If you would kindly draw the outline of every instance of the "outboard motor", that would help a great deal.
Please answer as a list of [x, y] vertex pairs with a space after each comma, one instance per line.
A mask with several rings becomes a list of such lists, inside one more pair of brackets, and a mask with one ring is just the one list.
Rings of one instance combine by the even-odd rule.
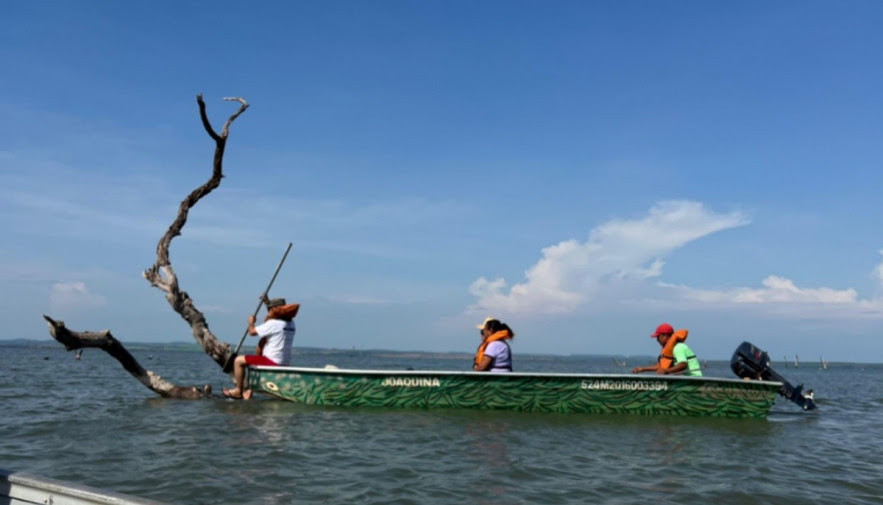
[[731, 369], [739, 377], [757, 380], [757, 379], [780, 382], [784, 384], [778, 394], [795, 403], [805, 410], [814, 410], [815, 406], [812, 390], [808, 391], [806, 395], [803, 394], [803, 384], [795, 387], [776, 372], [770, 368], [770, 360], [768, 354], [748, 342], [743, 342], [736, 350], [731, 359]]

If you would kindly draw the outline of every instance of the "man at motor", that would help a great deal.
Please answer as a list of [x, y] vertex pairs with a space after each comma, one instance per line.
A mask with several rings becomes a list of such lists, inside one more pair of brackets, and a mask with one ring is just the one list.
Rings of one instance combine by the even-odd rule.
[[651, 338], [655, 338], [663, 349], [656, 364], [648, 366], [634, 368], [631, 373], [654, 372], [661, 375], [677, 374], [688, 376], [702, 376], [701, 365], [693, 352], [684, 341], [687, 336], [687, 330], [680, 330], [676, 332], [670, 324], [664, 323], [657, 327]]

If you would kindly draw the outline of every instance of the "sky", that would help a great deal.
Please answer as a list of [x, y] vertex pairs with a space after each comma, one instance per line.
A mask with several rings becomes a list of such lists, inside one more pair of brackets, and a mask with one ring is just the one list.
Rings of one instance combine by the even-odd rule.
[[216, 130], [238, 107], [223, 97], [243, 97], [251, 106], [230, 128], [221, 186], [193, 207], [183, 233], [171, 243], [171, 261], [179, 280], [220, 340], [236, 345], [289, 241], [294, 245], [269, 295], [301, 303], [295, 346], [472, 353], [480, 340], [475, 324], [494, 316], [514, 328], [513, 353], [524, 353], [656, 356], [659, 345], [648, 337], [662, 321], [690, 331], [688, 343], [701, 359], [726, 359], [746, 339], [776, 358], [883, 363], [883, 233], [879, 200], [883, 181], [883, 6], [880, 2], [538, 1], [116, 2], [4, 2], [0, 10], [0, 305], [4, 338], [48, 339], [43, 313], [79, 331], [108, 329], [123, 342], [192, 342], [188, 326], [140, 275], [155, 262], [156, 246], [186, 195], [209, 178], [214, 145], [201, 126], [195, 96], [202, 92]]

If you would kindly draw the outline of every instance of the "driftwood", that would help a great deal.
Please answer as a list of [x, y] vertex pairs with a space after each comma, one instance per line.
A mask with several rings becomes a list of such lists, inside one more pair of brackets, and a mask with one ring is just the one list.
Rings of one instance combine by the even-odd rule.
[[63, 321], [56, 321], [49, 317], [43, 315], [49, 326], [49, 330], [54, 339], [63, 344], [68, 351], [86, 348], [100, 348], [119, 361], [122, 366], [141, 383], [153, 391], [165, 397], [187, 399], [199, 399], [211, 393], [211, 386], [207, 384], [199, 388], [192, 386], [185, 387], [173, 385], [152, 372], [141, 367], [137, 361], [112, 334], [108, 329], [97, 332], [74, 332], [67, 329]]
[[[189, 295], [180, 288], [169, 258], [169, 249], [172, 239], [180, 234], [183, 227], [186, 223], [189, 211], [198, 201], [219, 186], [223, 176], [222, 167], [223, 157], [230, 124], [249, 107], [243, 98], [225, 98], [224, 100], [239, 102], [240, 108], [227, 119], [220, 133], [214, 131], [207, 116], [205, 104], [201, 94], [197, 97], [201, 121], [207, 133], [216, 142], [212, 175], [206, 183], [193, 190], [180, 204], [177, 216], [158, 243], [155, 263], [143, 273], [143, 277], [153, 286], [164, 292], [166, 299], [174, 310], [190, 325], [193, 337], [210, 357], [223, 368], [227, 363], [232, 363], [234, 356], [230, 345], [220, 341], [210, 331], [204, 315], [194, 305]], [[69, 351], [90, 347], [102, 349], [119, 361], [122, 366], [142, 384], [163, 397], [187, 399], [199, 399], [212, 393], [209, 385], [198, 387], [190, 386], [184, 387], [171, 384], [152, 372], [143, 368], [113, 335], [109, 330], [80, 332], [67, 329], [62, 321], [57, 321], [48, 316], [44, 315], [49, 327], [50, 334]]]

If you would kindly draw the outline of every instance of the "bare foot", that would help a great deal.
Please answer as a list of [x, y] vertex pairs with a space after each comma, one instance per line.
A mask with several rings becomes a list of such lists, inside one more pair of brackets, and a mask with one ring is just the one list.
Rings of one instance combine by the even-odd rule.
[[253, 394], [253, 391], [249, 389], [245, 389], [247, 390], [243, 391], [241, 398], [245, 400], [250, 400]]
[[[222, 388], [222, 393], [225, 397], [233, 399], [243, 399], [244, 397], [241, 391], [237, 388], [233, 388], [228, 390], [227, 388]], [[251, 394], [249, 394], [250, 399]]]

